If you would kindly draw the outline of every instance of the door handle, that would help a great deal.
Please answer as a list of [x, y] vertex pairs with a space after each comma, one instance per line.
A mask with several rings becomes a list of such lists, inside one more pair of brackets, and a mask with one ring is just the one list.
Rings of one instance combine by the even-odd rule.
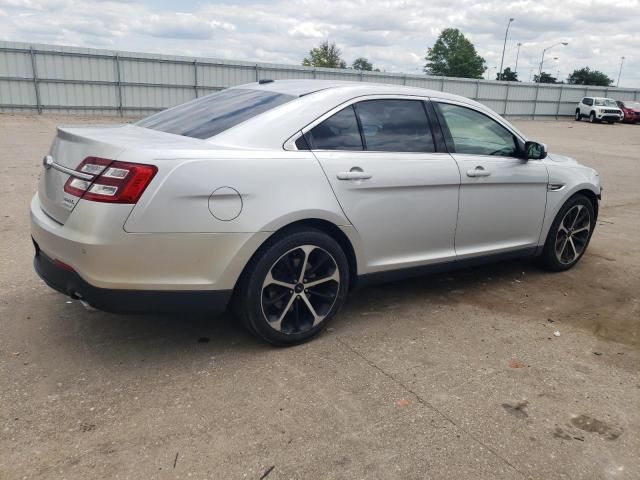
[[491, 172], [486, 170], [481, 166], [477, 166], [476, 168], [472, 170], [468, 170], [466, 173], [468, 177], [487, 177], [491, 175]]
[[353, 167], [350, 171], [346, 172], [339, 172], [337, 175], [337, 179], [342, 180], [367, 180], [372, 178], [372, 175], [364, 172], [358, 167]]

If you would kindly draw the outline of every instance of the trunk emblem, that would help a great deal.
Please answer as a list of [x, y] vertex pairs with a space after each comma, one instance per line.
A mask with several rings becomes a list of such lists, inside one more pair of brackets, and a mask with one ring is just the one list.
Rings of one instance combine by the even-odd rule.
[[44, 168], [49, 169], [51, 168], [54, 162], [53, 158], [51, 155], [47, 155], [43, 157], [42, 163], [44, 167]]

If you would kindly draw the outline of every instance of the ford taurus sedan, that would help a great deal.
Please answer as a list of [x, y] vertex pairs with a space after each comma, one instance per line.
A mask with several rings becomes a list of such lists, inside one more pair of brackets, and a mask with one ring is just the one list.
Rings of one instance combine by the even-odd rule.
[[231, 306], [237, 317], [258, 337], [277, 345], [297, 344], [317, 334], [341, 307], [353, 286], [509, 258], [538, 256], [546, 267], [555, 272], [572, 268], [584, 254], [595, 226], [601, 191], [598, 173], [564, 156], [547, 153], [545, 145], [532, 141], [487, 107], [463, 97], [418, 88], [362, 83], [298, 80], [246, 84], [197, 99], [128, 125], [60, 127], [44, 162], [38, 190], [30, 206], [36, 270], [49, 286], [96, 308], [113, 312], [204, 311], [219, 312]]

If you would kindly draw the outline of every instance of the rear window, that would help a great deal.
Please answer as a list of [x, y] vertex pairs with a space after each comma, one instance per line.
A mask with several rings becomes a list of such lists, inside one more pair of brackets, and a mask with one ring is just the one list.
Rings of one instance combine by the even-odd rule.
[[295, 96], [273, 92], [249, 89], [227, 89], [177, 106], [152, 115], [136, 123], [137, 126], [189, 137], [204, 139], [212, 137], [238, 124], [296, 98]]

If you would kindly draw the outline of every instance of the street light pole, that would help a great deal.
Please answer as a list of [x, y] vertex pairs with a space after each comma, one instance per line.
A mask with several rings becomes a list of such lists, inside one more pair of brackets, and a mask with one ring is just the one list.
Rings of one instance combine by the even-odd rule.
[[542, 56], [539, 68], [539, 76], [538, 74], [539, 80], [542, 72], [542, 68], [546, 51], [556, 46], [560, 45], [564, 45], [564, 46], [568, 45], [568, 42], [559, 42], [557, 43], [552, 45], [548, 47], [543, 50]]
[[506, 46], [506, 43], [509, 29], [510, 25], [514, 20], [514, 18], [510, 18], [506, 28], [504, 41], [502, 55], [500, 67], [500, 70], [498, 74], [498, 80], [502, 80], [503, 74], [503, 64]]
[[625, 59], [625, 56], [622, 56], [621, 59], [620, 67], [619, 72], [618, 78], [616, 86], [618, 88], [619, 86], [621, 74], [623, 63]]
[[515, 72], [517, 76], [517, 74], [518, 63], [520, 47], [522, 46], [522, 43], [518, 42], [517, 45], [517, 53], [515, 65]]

